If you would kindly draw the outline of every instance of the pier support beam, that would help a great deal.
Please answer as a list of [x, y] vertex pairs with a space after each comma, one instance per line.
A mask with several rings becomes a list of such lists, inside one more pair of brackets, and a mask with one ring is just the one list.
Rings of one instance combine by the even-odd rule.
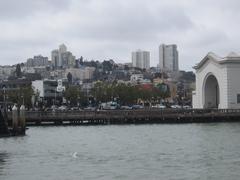
[[20, 114], [19, 121], [19, 125], [21, 129], [21, 133], [25, 134], [26, 122], [25, 110], [25, 106], [23, 104], [20, 108]]
[[18, 130], [18, 111], [17, 106], [15, 103], [12, 109], [12, 127], [13, 133], [16, 133]]

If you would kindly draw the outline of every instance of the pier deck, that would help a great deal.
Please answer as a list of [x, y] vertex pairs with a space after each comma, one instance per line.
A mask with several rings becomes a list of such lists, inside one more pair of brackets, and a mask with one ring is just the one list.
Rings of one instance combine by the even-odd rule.
[[216, 122], [240, 122], [240, 109], [177, 109], [143, 109], [139, 110], [111, 110], [89, 111], [77, 111], [53, 112], [31, 111], [26, 111], [26, 122], [28, 126], [33, 125], [85, 125], [124, 124], [137, 124], [172, 123], [193, 123]]

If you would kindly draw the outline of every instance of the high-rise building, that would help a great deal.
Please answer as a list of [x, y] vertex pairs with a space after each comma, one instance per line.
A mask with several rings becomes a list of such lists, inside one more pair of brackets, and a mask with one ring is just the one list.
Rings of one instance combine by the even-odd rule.
[[32, 67], [45, 66], [49, 65], [48, 58], [49, 57], [44, 57], [41, 55], [37, 55], [39, 56], [35, 56], [32, 58], [27, 59], [27, 63], [26, 64], [28, 67]]
[[178, 55], [177, 46], [175, 44], [171, 45], [167, 45], [163, 44], [159, 46], [159, 66], [162, 71], [177, 71], [179, 70], [178, 59]]
[[132, 65], [133, 67], [137, 67], [143, 69], [149, 69], [150, 67], [150, 52], [146, 51], [138, 50], [134, 52], [132, 52]]
[[61, 68], [74, 67], [75, 63], [75, 56], [73, 56], [71, 52], [67, 51], [67, 47], [63, 44], [59, 46], [59, 49], [53, 50], [51, 54], [52, 58], [52, 62], [53, 66], [59, 68], [59, 67]]
[[62, 43], [59, 47], [59, 65], [61, 68], [64, 64], [63, 60], [64, 62], [64, 56], [67, 51], [67, 47], [63, 44]]
[[59, 67], [59, 51], [57, 50], [53, 50], [51, 53], [51, 57], [52, 63], [54, 67]]

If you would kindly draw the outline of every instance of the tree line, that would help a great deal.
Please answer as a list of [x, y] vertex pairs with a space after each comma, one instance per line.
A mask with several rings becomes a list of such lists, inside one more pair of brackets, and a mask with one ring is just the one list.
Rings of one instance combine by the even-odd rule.
[[83, 93], [78, 86], [69, 86], [64, 93], [64, 97], [70, 102], [72, 102], [72, 104], [77, 104], [77, 101], [79, 101], [83, 104], [90, 103], [96, 105], [97, 105], [102, 102], [115, 101], [116, 101], [121, 105], [130, 105], [135, 104], [139, 102], [139, 100], [151, 102], [153, 101], [157, 102], [170, 96], [170, 92], [169, 88], [166, 89], [158, 87], [158, 86], [150, 88], [151, 89], [146, 89], [140, 85], [136, 85], [134, 86], [130, 84], [120, 83], [108, 83], [100, 81], [99, 81], [94, 84], [94, 86], [89, 93]]
[[[161, 99], [164, 99], [170, 96], [170, 91], [165, 89], [158, 86], [146, 89], [140, 85], [136, 85], [134, 86], [130, 84], [120, 83], [108, 83], [99, 81], [95, 83], [93, 88], [88, 92], [83, 92], [80, 86], [69, 85], [63, 93], [63, 97], [66, 99], [68, 104], [72, 106], [78, 106], [97, 105], [102, 102], [117, 101], [121, 105], [130, 105], [138, 103], [140, 101], [150, 102], [154, 101], [159, 103]], [[39, 98], [39, 93], [35, 92], [31, 86], [26, 86], [13, 91], [7, 91], [5, 94], [5, 99], [6, 101], [19, 104], [19, 105], [24, 103], [27, 108], [32, 108], [34, 101], [36, 102]], [[4, 99], [4, 94], [2, 90], [0, 93], [0, 100], [3, 101]]]

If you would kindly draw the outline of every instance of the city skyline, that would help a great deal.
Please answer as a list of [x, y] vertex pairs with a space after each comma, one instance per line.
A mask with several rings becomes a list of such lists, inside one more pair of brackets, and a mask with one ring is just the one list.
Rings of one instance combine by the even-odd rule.
[[215, 0], [204, 0], [200, 2], [195, 0], [189, 1], [184, 0], [180, 1], [173, 0], [157, 2], [152, 0], [148, 1], [139, 0], [136, 7], [136, 1], [123, 1], [114, 0], [114, 3], [110, 3], [106, 0], [95, 1], [59, 0], [46, 1], [48, 0], [36, 1], [24, 0], [22, 1], [11, 0], [0, 2], [0, 23], [1, 27], [0, 40], [0, 50], [1, 54], [0, 61], [0, 65], [11, 65], [26, 61], [27, 58], [40, 54], [51, 58], [51, 50], [56, 48], [60, 44], [64, 43], [68, 46], [70, 51], [77, 57], [82, 56], [89, 60], [96, 60], [113, 59], [118, 63], [131, 62], [131, 52], [135, 49], [145, 49], [151, 52], [151, 66], [156, 66], [158, 62], [158, 46], [163, 43], [166, 44], [177, 44], [179, 53], [179, 69], [186, 70], [193, 70], [192, 67], [206, 54], [210, 51], [214, 52], [223, 56], [231, 51], [240, 52], [238, 48], [240, 44], [237, 40], [239, 36], [238, 31], [238, 24], [237, 20], [240, 15], [237, 8], [240, 4], [240, 2], [233, 0], [228, 1], [224, 0], [219, 1]]

